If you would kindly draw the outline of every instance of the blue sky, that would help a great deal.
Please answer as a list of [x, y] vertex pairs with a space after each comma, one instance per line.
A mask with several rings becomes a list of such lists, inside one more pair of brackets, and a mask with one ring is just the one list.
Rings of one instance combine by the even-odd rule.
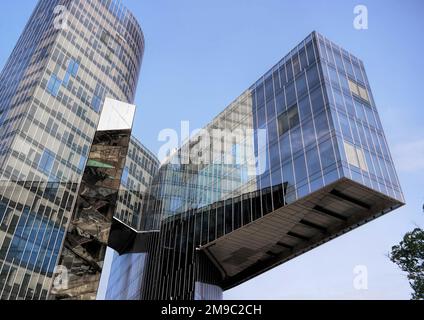
[[[422, 122], [424, 94], [422, 76], [424, 72], [422, 32], [424, 28], [424, 2], [420, 0], [350, 1], [299, 0], [295, 1], [265, 0], [200, 1], [196, 0], [123, 0], [140, 20], [146, 39], [146, 51], [136, 99], [138, 110], [135, 133], [146, 146], [156, 153], [161, 145], [157, 138], [159, 132], [165, 128], [179, 129], [180, 121], [189, 120], [193, 129], [204, 126], [308, 34], [313, 30], [318, 31], [361, 58], [364, 62], [386, 134], [398, 171], [407, 202], [406, 206], [295, 259], [253, 280], [225, 293], [226, 299], [380, 299], [408, 299], [411, 291], [405, 275], [386, 258], [391, 246], [399, 242], [403, 234], [417, 226], [424, 226], [422, 207], [424, 200], [424, 131]], [[3, 1], [0, 16], [0, 69], [4, 65], [37, 0], [14, 1]], [[353, 28], [353, 8], [360, 3], [366, 5], [369, 12], [369, 29], [360, 31]], [[358, 291], [353, 288], [353, 270], [356, 265], [365, 265], [368, 269], [368, 290]]]

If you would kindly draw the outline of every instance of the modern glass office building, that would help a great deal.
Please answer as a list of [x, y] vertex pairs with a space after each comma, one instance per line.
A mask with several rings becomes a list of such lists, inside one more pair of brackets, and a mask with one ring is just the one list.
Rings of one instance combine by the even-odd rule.
[[[87, 263], [85, 254], [97, 252], [95, 261], [89, 261], [88, 272], [100, 273], [103, 246], [94, 241], [82, 251], [71, 240], [65, 243], [64, 239], [72, 234], [77, 221], [73, 214], [77, 211], [77, 218], [81, 216], [81, 183], [85, 174], [92, 172], [108, 174], [113, 171], [114, 176], [105, 189], [119, 186], [121, 168], [101, 168], [96, 153], [108, 144], [101, 139], [129, 142], [129, 131], [124, 132], [127, 140], [120, 136], [112, 137], [96, 133], [105, 97], [128, 103], [133, 103], [144, 50], [144, 38], [140, 27], [133, 15], [116, 0], [40, 0], [0, 76], [0, 299], [47, 299], [51, 290], [54, 271], [62, 253], [71, 250], [75, 260], [64, 259], [75, 269], [77, 256]], [[128, 146], [121, 145], [121, 161], [111, 161], [118, 166], [125, 157]]]
[[[116, 288], [136, 287], [139, 299], [221, 299], [223, 291], [238, 285], [317, 246], [397, 208], [405, 203], [362, 60], [315, 32], [313, 32], [231, 104], [206, 127], [175, 152], [171, 153], [154, 178], [143, 207], [137, 232], [121, 224], [113, 226], [109, 245], [123, 255], [112, 269], [109, 290], [111, 299], [127, 299], [128, 294]], [[132, 264], [137, 265], [140, 276], [117, 277], [113, 275]], [[134, 258], [133, 253], [139, 253], [138, 260]]]
[[[135, 109], [133, 102], [144, 50], [143, 34], [134, 16], [118, 0], [40, 0], [0, 76], [0, 299], [95, 299], [107, 247], [115, 250], [106, 298], [111, 299], [221, 299], [223, 291], [238, 285], [317, 246], [397, 208], [405, 202], [362, 61], [316, 32], [311, 34], [232, 103], [206, 127], [175, 151], [170, 151], [161, 167], [156, 157], [130, 135]], [[58, 264], [66, 268], [66, 284], [54, 277]]]

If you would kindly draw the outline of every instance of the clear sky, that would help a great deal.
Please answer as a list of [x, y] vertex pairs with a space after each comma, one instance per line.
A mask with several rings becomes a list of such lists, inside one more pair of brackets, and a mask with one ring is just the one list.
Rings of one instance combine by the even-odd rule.
[[[423, 81], [424, 69], [422, 33], [424, 29], [424, 0], [327, 1], [321, 0], [226, 0], [124, 0], [125, 5], [132, 10], [139, 19], [145, 34], [146, 50], [136, 100], [138, 106], [135, 133], [146, 146], [156, 153], [161, 145], [157, 138], [159, 132], [167, 127], [179, 130], [181, 120], [189, 120], [193, 129], [203, 127], [216, 115], [313, 30], [317, 30], [364, 61], [374, 95], [407, 201], [406, 206], [328, 243], [236, 288], [225, 293], [225, 299], [380, 299], [408, 299], [411, 291], [405, 276], [387, 257], [391, 246], [399, 242], [403, 234], [417, 226], [424, 227], [422, 208], [424, 201], [424, 92]], [[0, 69], [4, 65], [36, 3], [36, 0], [3, 1], [0, 13]], [[359, 4], [367, 5], [369, 13], [369, 29], [360, 31], [353, 28], [354, 7]], [[359, 264], [368, 267], [368, 290], [356, 291], [353, 286], [353, 268]]]

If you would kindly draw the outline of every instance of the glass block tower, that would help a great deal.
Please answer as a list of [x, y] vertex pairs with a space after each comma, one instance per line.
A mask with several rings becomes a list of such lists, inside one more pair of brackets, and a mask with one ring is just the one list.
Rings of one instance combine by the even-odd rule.
[[74, 211], [86, 165], [96, 166], [95, 160], [87, 158], [98, 149], [92, 149], [105, 97], [128, 103], [133, 103], [144, 50], [144, 38], [140, 27], [133, 15], [117, 0], [40, 0], [0, 76], [0, 299], [47, 299], [51, 290], [53, 275], [57, 266], [64, 241]]
[[[139, 253], [141, 258], [133, 262], [128, 256], [126, 264], [136, 263], [142, 277], [118, 277], [113, 275], [119, 270], [111, 269], [110, 298], [125, 299], [129, 296], [119, 288], [138, 286], [139, 299], [221, 299], [223, 291], [238, 285], [317, 246], [403, 205], [404, 199], [363, 64], [361, 60], [314, 31], [277, 64], [257, 81], [201, 131], [175, 152], [171, 153], [160, 169], [151, 186], [141, 214], [140, 225], [135, 231], [123, 225], [113, 225], [109, 245], [121, 255]], [[120, 268], [124, 268], [122, 263], [115, 263]]]

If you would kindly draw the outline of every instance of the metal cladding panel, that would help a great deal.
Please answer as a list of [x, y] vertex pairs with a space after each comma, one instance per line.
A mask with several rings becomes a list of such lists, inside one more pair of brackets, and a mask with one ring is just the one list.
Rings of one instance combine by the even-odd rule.
[[135, 105], [130, 104], [109, 98], [106, 98], [101, 115], [97, 131], [127, 130], [132, 129], [133, 124], [135, 115], [136, 107]]

